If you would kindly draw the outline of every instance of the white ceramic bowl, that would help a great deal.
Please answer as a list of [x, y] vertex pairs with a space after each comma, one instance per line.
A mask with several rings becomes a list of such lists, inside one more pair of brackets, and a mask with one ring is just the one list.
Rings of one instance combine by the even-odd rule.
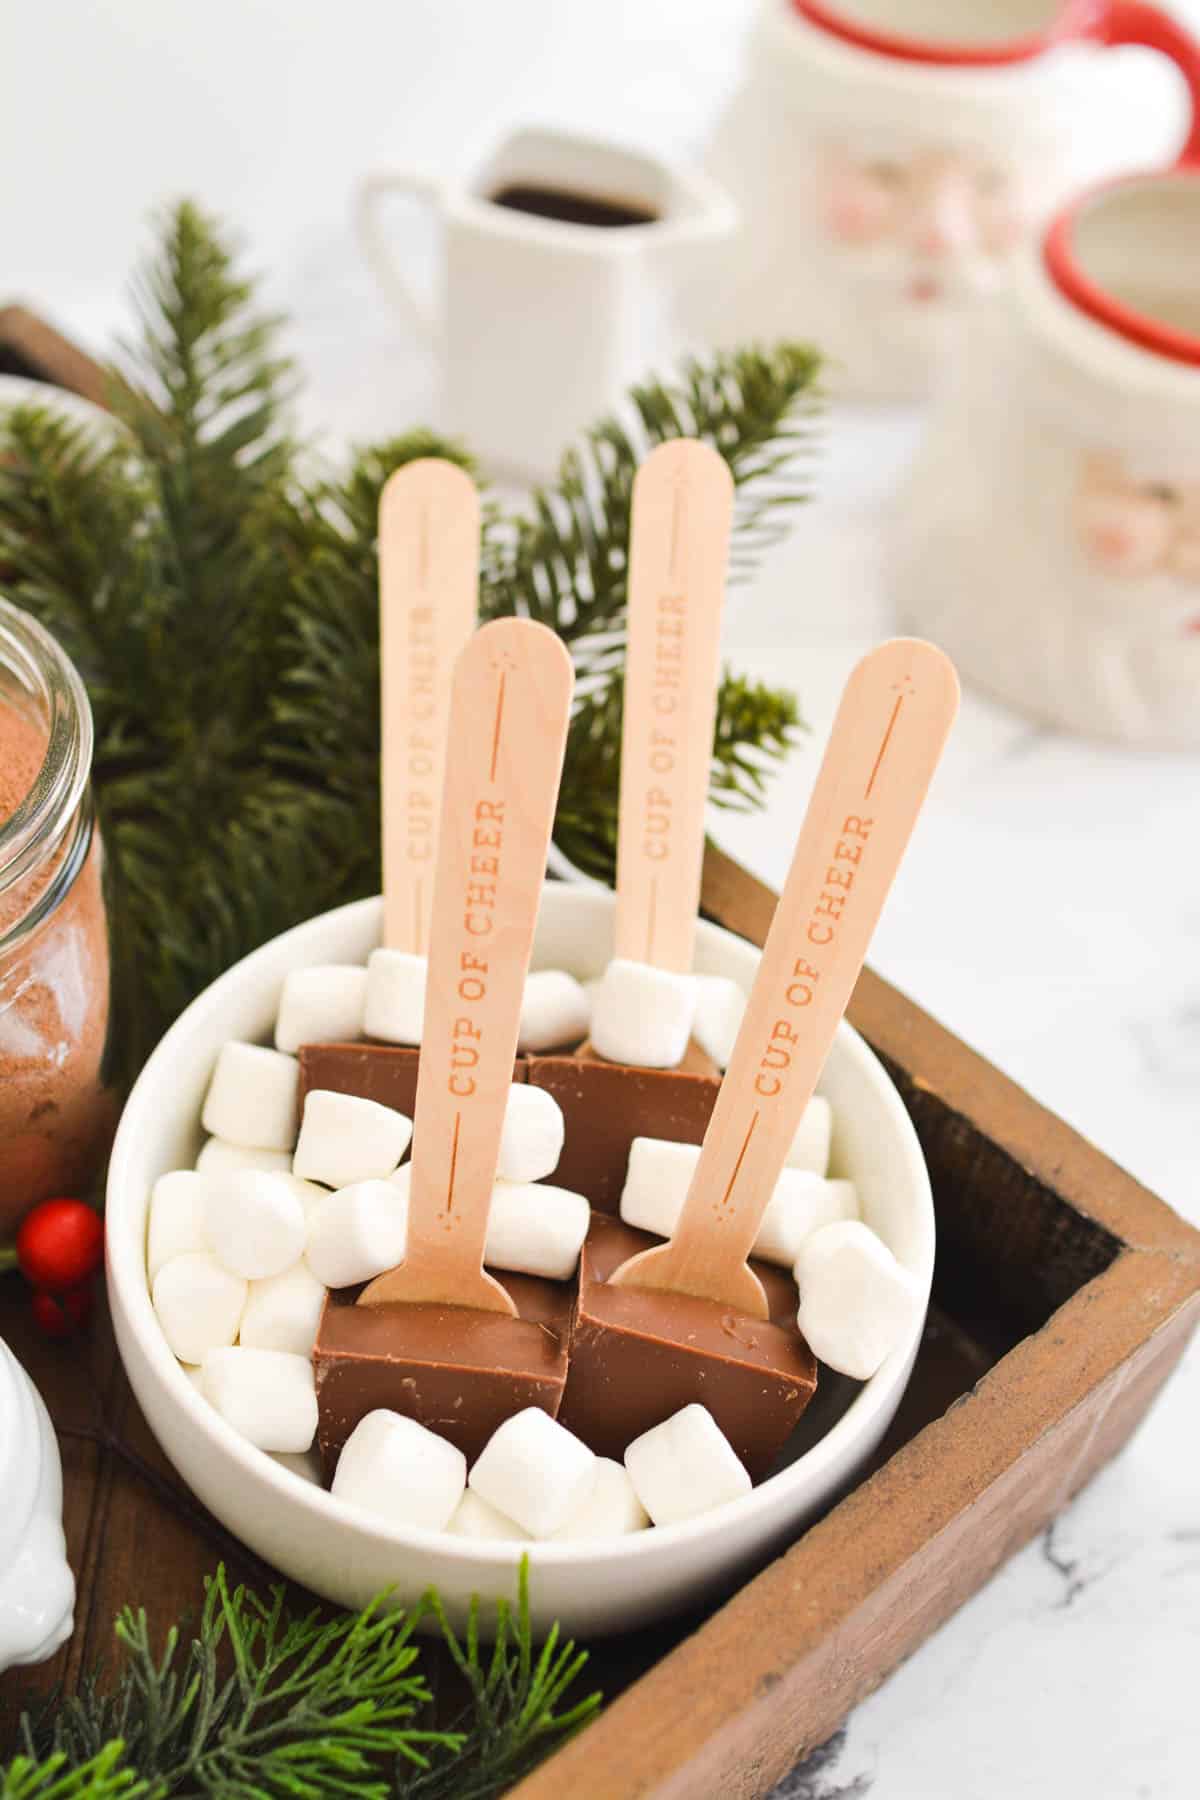
[[[150, 1304], [144, 1250], [149, 1191], [159, 1173], [192, 1164], [200, 1139], [199, 1112], [218, 1049], [226, 1039], [267, 1039], [272, 1030], [283, 976], [306, 963], [363, 960], [379, 940], [381, 905], [376, 899], [322, 915], [276, 939], [231, 969], [193, 1002], [155, 1050], [132, 1091], [117, 1134], [108, 1180], [108, 1281], [116, 1338], [132, 1387], [160, 1444], [186, 1482], [222, 1523], [273, 1565], [331, 1600], [358, 1607], [387, 1587], [405, 1604], [436, 1584], [452, 1619], [462, 1621], [473, 1593], [486, 1599], [514, 1594], [522, 1546], [484, 1543], [377, 1522], [332, 1498], [299, 1458], [282, 1465], [239, 1437], [198, 1393], [166, 1345]], [[568, 1632], [588, 1637], [633, 1627], [697, 1602], [789, 1541], [850, 1484], [873, 1452], [895, 1412], [918, 1348], [919, 1328], [862, 1387], [822, 1371], [822, 1384], [798, 1431], [791, 1463], [743, 1498], [705, 1517], [605, 1543], [530, 1546], [531, 1601], [539, 1629], [558, 1619]], [[821, 1084], [835, 1111], [833, 1166], [858, 1184], [864, 1216], [929, 1292], [934, 1256], [934, 1220], [928, 1176], [911, 1122], [879, 1062], [853, 1030], [842, 1025]], [[600, 973], [612, 951], [613, 898], [610, 892], [551, 883], [544, 893], [534, 965], [568, 968], [584, 979]], [[759, 952], [731, 934], [702, 923], [697, 940], [697, 968], [751, 984]]]

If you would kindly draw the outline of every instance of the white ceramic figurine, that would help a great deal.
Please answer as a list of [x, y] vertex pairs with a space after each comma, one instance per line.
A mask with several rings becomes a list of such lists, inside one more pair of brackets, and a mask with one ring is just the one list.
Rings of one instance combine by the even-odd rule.
[[69, 1636], [73, 1626], [74, 1580], [66, 1560], [62, 1516], [62, 1480], [59, 1453], [48, 1414], [34, 1386], [6, 1345], [0, 1340], [0, 1672], [10, 1665], [40, 1662], [53, 1654]]

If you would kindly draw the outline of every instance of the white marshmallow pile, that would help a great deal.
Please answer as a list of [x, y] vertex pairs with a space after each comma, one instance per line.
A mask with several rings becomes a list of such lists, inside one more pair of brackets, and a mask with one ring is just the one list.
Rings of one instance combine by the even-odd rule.
[[[149, 1199], [147, 1262], [153, 1304], [166, 1339], [210, 1403], [251, 1443], [280, 1455], [308, 1451], [316, 1429], [317, 1410], [310, 1356], [328, 1286], [370, 1279], [401, 1261], [407, 1231], [404, 1193], [382, 1177], [393, 1174], [411, 1139], [411, 1121], [392, 1109], [321, 1090], [307, 1095], [301, 1119], [298, 1109], [299, 1063], [284, 1051], [232, 1041], [221, 1048], [203, 1110], [203, 1123], [211, 1133], [195, 1168], [160, 1176]], [[344, 979], [366, 971], [332, 967], [294, 973], [284, 985], [279, 1038], [298, 1047], [314, 1027], [349, 1026], [364, 983]]]
[[[859, 1217], [858, 1198], [853, 1182], [826, 1178], [830, 1111], [828, 1102], [816, 1096], [805, 1113], [790, 1155], [795, 1155], [797, 1143], [806, 1162], [819, 1161], [819, 1173], [807, 1167], [785, 1167], [766, 1210], [754, 1246], [754, 1255], [790, 1268], [808, 1236], [830, 1222]], [[621, 1218], [629, 1225], [668, 1238], [674, 1231], [700, 1155], [699, 1146], [651, 1138], [635, 1138], [631, 1146], [626, 1180], [620, 1203]], [[814, 1114], [815, 1124], [809, 1125], [809, 1114]]]
[[598, 1055], [609, 1061], [630, 1066], [671, 1069], [682, 1061], [692, 1034], [698, 992], [694, 976], [662, 970], [647, 964], [616, 957], [608, 965], [594, 995], [590, 1039]]
[[750, 1477], [706, 1408], [693, 1403], [637, 1439], [627, 1450], [624, 1464], [597, 1456], [577, 1437], [543, 1410], [531, 1406], [499, 1425], [469, 1472], [461, 1454], [436, 1434], [408, 1418], [383, 1410], [368, 1413], [346, 1440], [331, 1487], [335, 1496], [390, 1523], [442, 1530], [474, 1540], [584, 1542], [609, 1540], [696, 1516], [750, 1491]]
[[794, 1270], [800, 1296], [797, 1324], [815, 1355], [829, 1366], [860, 1381], [870, 1379], [896, 1347], [907, 1339], [918, 1325], [922, 1307], [920, 1285], [876, 1234], [860, 1221], [850, 1220], [830, 1224], [813, 1234], [801, 1248]]
[[[194, 1168], [160, 1176], [150, 1196], [146, 1254], [153, 1303], [168, 1343], [207, 1398], [250, 1442], [280, 1454], [308, 1449], [312, 1439], [296, 1444], [308, 1413], [298, 1405], [296, 1365], [312, 1389], [309, 1360], [327, 1290], [366, 1282], [402, 1262], [406, 1250], [411, 1163], [400, 1166], [411, 1142], [412, 1121], [388, 1106], [328, 1090], [310, 1091], [298, 1115], [299, 1061], [286, 1050], [233, 1042], [220, 1051], [202, 1114], [209, 1136]], [[565, 1134], [561, 1108], [546, 1091], [515, 1082], [507, 1106], [486, 1256], [495, 1268], [563, 1280], [574, 1273], [591, 1216], [586, 1199], [544, 1182], [559, 1162]], [[297, 1048], [312, 1038], [353, 1037], [366, 994], [367, 970], [331, 965], [289, 974], [281, 996], [277, 1043]], [[246, 1371], [247, 1394], [235, 1403], [231, 1370]], [[210, 1381], [204, 1372], [218, 1351], [222, 1356]]]

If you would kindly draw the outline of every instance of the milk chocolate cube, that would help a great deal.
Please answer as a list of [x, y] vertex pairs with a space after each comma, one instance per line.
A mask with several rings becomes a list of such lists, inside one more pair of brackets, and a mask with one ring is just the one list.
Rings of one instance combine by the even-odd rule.
[[769, 1474], [816, 1388], [816, 1362], [795, 1325], [797, 1294], [789, 1275], [758, 1262], [752, 1264], [765, 1288], [772, 1317], [764, 1322], [710, 1300], [609, 1285], [607, 1278], [625, 1259], [661, 1240], [596, 1213], [582, 1255], [568, 1379], [559, 1420], [600, 1455], [620, 1460], [631, 1440], [694, 1401], [707, 1408], [756, 1482]]
[[356, 1306], [358, 1288], [328, 1294], [313, 1352], [319, 1418], [318, 1442], [325, 1478], [330, 1480], [346, 1438], [365, 1415], [381, 1407], [408, 1416], [451, 1442], [473, 1463], [497, 1427], [513, 1414], [533, 1405], [557, 1416], [566, 1383], [573, 1285], [511, 1274], [504, 1280], [520, 1317], [441, 1305]]
[[526, 1080], [549, 1091], [561, 1106], [565, 1121], [565, 1144], [554, 1178], [556, 1184], [586, 1196], [594, 1210], [614, 1215], [618, 1212], [633, 1138], [647, 1136], [694, 1144], [701, 1144], [720, 1086], [720, 1077], [706, 1057], [697, 1067], [691, 1051], [679, 1069], [666, 1071], [637, 1068], [605, 1062], [585, 1048], [573, 1057], [535, 1057], [528, 1060]]
[[[329, 1090], [370, 1099], [414, 1118], [419, 1057], [419, 1048], [362, 1042], [313, 1044], [302, 1047], [299, 1053], [301, 1068], [301, 1101], [312, 1090]], [[519, 1060], [514, 1070], [514, 1082], [525, 1081], [525, 1059]]]

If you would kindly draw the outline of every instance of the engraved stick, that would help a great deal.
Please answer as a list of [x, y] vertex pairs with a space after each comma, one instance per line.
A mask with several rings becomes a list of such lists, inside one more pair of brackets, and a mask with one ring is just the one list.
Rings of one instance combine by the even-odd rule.
[[383, 942], [386, 947], [422, 955], [427, 954], [452, 674], [455, 659], [476, 626], [480, 525], [479, 498], [469, 474], [449, 461], [424, 457], [394, 472], [383, 486], [379, 506], [382, 839], [384, 908]]
[[369, 1283], [358, 1303], [433, 1302], [515, 1313], [510, 1296], [482, 1267], [489, 1210], [516, 1050], [521, 1009], [562, 765], [573, 686], [571, 657], [554, 632], [526, 620], [502, 619], [480, 629], [461, 653], [454, 668], [423, 1030], [416, 1096], [407, 1249], [404, 1263]]
[[719, 643], [733, 500], [733, 480], [727, 465], [715, 449], [683, 438], [662, 444], [642, 463], [634, 482], [631, 520], [627, 656], [624, 689], [616, 890], [615, 948], [617, 956], [677, 972], [691, 972], [704, 838], [704, 811], [709, 786], [719, 666]]
[[957, 711], [959, 690], [954, 668], [941, 651], [916, 639], [886, 642], [859, 662], [849, 678], [737, 1038], [678, 1224], [670, 1241], [627, 1260], [609, 1278], [614, 1284], [693, 1294], [764, 1319], [769, 1312], [761, 1283], [746, 1263], [803, 1111], [812, 1096]]

